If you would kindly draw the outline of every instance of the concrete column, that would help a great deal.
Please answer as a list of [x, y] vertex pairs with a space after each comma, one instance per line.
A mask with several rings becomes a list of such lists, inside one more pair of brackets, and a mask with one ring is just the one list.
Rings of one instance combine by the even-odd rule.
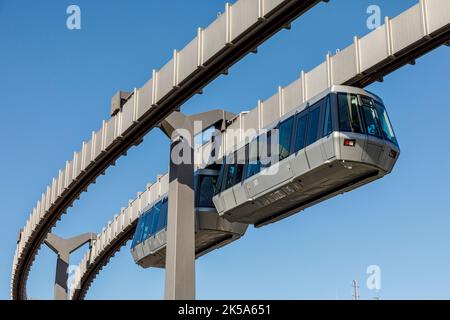
[[[195, 299], [195, 223], [194, 200], [194, 159], [192, 146], [193, 142], [193, 129], [190, 121], [184, 123], [185, 134], [188, 133], [188, 137], [179, 135], [175, 132], [172, 136], [171, 143], [171, 156], [169, 172], [168, 220], [167, 231], [166, 258], [165, 287], [165, 299], [170, 300], [190, 300]], [[188, 160], [181, 163], [175, 163], [178, 159], [173, 159], [173, 155], [180, 155], [183, 159]], [[182, 153], [189, 152], [189, 156]], [[181, 153], [177, 152], [181, 149]]]
[[[164, 296], [166, 300], [195, 300], [195, 214], [194, 191], [194, 165], [193, 138], [197, 130], [215, 125], [222, 129], [226, 127], [226, 121], [231, 119], [236, 115], [222, 110], [214, 110], [186, 117], [182, 112], [176, 111], [169, 115], [160, 125], [161, 130], [171, 139], [171, 152], [169, 174], [168, 215], [166, 253], [165, 284], [165, 291]], [[187, 161], [176, 163], [173, 154], [177, 154]], [[202, 121], [202, 128], [194, 128], [194, 121]], [[188, 155], [178, 154], [180, 149], [184, 150]]]
[[69, 264], [69, 258], [71, 253], [81, 247], [81, 246], [95, 238], [95, 233], [86, 233], [81, 235], [67, 239], [61, 238], [53, 234], [49, 234], [45, 240], [45, 244], [53, 251], [57, 254], [57, 259], [55, 280], [54, 293], [54, 300], [66, 300], [68, 291], [67, 285], [68, 277], [67, 271]]

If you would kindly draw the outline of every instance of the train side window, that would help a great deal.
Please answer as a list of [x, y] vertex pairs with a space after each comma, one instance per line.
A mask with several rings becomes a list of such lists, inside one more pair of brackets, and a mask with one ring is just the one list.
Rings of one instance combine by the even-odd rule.
[[323, 127], [322, 138], [331, 134], [333, 130], [332, 122], [332, 118], [331, 105], [330, 98], [328, 97], [325, 104], [324, 117]]
[[152, 222], [154, 213], [153, 211], [154, 209], [153, 207], [150, 212], [146, 214], [145, 219], [144, 217], [143, 230], [141, 235], [140, 242], [141, 242], [145, 241], [149, 236], [150, 230], [150, 226]]
[[226, 165], [226, 161], [224, 157], [220, 170], [216, 185], [215, 192], [216, 195], [222, 191], [223, 180], [225, 173]]
[[313, 106], [312, 108], [313, 108], [309, 115], [309, 121], [307, 133], [307, 138], [306, 142], [307, 146], [313, 143], [318, 140], [319, 121], [320, 117], [320, 103], [318, 107]]
[[157, 228], [156, 228], [158, 231], [164, 229], [167, 223], [167, 215], [168, 211], [167, 204], [168, 206], [167, 199], [168, 198], [164, 198], [161, 203], [160, 213], [158, 219], [157, 224]]
[[153, 213], [152, 218], [150, 222], [151, 226], [149, 234], [149, 236], [152, 236], [156, 234], [159, 230], [157, 229], [159, 217], [161, 213], [161, 201], [160, 201], [156, 203], [153, 208]]
[[133, 241], [132, 246], [133, 247], [142, 242], [142, 235], [145, 223], [145, 218], [147, 214], [148, 213], [143, 213], [145, 214], [142, 214], [138, 222]]
[[235, 152], [226, 159], [228, 164], [226, 172], [224, 190], [229, 188], [240, 182], [242, 179], [243, 171], [245, 163], [245, 149], [241, 149], [237, 152]]
[[237, 169], [237, 166], [234, 160], [233, 163], [229, 164], [228, 165], [227, 172], [225, 180], [225, 184], [224, 189], [225, 190], [233, 186]]
[[339, 128], [340, 131], [348, 132], [363, 133], [361, 123], [359, 112], [359, 105], [357, 96], [352, 94], [344, 94], [340, 93], [338, 96], [338, 106]]
[[239, 162], [236, 166], [236, 172], [235, 176], [234, 185], [240, 183], [242, 181], [244, 166], [244, 164], [240, 164]]
[[200, 207], [214, 207], [212, 200], [215, 191], [216, 177], [217, 176], [205, 175], [200, 175], [198, 185], [199, 183], [198, 194], [198, 201], [197, 206]]
[[241, 148], [236, 152], [236, 173], [234, 181], [234, 185], [241, 182], [244, 175], [244, 169], [246, 161], [247, 157], [248, 159], [247, 152], [247, 148], [246, 146]]
[[307, 112], [300, 112], [302, 113], [296, 115], [297, 122], [296, 127], [295, 148], [295, 152], [297, 152], [302, 149], [306, 147], [306, 142], [307, 124], [308, 116]]
[[258, 139], [253, 139], [255, 140], [251, 141], [248, 147], [249, 153], [248, 162], [246, 166], [245, 178], [248, 178], [256, 174], [260, 171], [260, 162], [258, 154]]
[[280, 161], [288, 157], [289, 157], [291, 148], [292, 135], [294, 119], [295, 118], [291, 117], [279, 124], [279, 159]]
[[169, 213], [169, 200], [167, 197], [163, 202], [161, 207], [161, 211], [163, 215], [163, 218], [162, 223], [165, 229], [167, 226], [167, 217]]

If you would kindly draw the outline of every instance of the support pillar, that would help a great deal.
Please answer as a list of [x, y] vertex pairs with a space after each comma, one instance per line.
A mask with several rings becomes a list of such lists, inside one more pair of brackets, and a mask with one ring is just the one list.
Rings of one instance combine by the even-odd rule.
[[219, 110], [214, 110], [192, 116], [187, 116], [178, 111], [174, 112], [163, 121], [160, 126], [164, 133], [171, 139], [169, 176], [168, 211], [167, 233], [164, 299], [169, 300], [195, 300], [195, 214], [194, 191], [194, 135], [198, 133], [194, 127], [194, 121], [201, 121], [203, 129], [220, 122], [223, 129], [226, 121], [235, 115]]
[[69, 258], [71, 253], [79, 248], [83, 245], [88, 242], [90, 243], [92, 239], [94, 239], [96, 235], [93, 233], [87, 233], [74, 237], [68, 239], [64, 239], [50, 233], [45, 240], [45, 244], [53, 251], [57, 254], [57, 259], [55, 280], [54, 293], [54, 300], [66, 300], [68, 291], [67, 285], [68, 277], [67, 271], [69, 266]]
[[182, 147], [184, 152], [189, 149], [189, 154], [190, 163], [185, 163], [177, 164], [171, 159], [169, 173], [169, 186], [168, 221], [166, 253], [166, 266], [165, 299], [176, 300], [190, 300], [195, 299], [195, 223], [194, 200], [194, 175], [193, 152], [192, 148], [186, 139], [190, 138], [178, 136], [171, 143], [171, 158], [177, 153], [175, 151]]

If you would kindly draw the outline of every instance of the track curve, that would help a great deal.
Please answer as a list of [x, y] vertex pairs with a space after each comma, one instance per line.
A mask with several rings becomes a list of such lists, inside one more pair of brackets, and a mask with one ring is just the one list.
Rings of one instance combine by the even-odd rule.
[[[11, 299], [26, 299], [26, 283], [32, 264], [41, 245], [52, 228], [65, 212], [89, 185], [131, 147], [139, 143], [147, 133], [172, 112], [221, 74], [226, 73], [229, 68], [247, 54], [253, 51], [262, 43], [278, 31], [286, 27], [296, 18], [322, 0], [257, 0], [257, 12], [256, 18], [241, 26], [241, 32], [234, 34], [231, 28], [231, 11], [235, 10], [233, 15], [245, 14], [253, 9], [246, 0], [240, 0], [232, 6], [226, 5], [225, 14], [220, 16], [206, 29], [200, 30], [196, 39], [199, 44], [197, 53], [198, 63], [188, 69], [187, 75], [172, 70], [186, 70], [180, 68], [179, 56], [184, 52], [187, 58], [192, 46], [188, 46], [180, 52], [175, 52], [173, 59], [162, 69], [154, 72], [149, 86], [136, 90], [131, 103], [124, 105], [123, 110], [106, 122], [99, 131], [93, 133], [91, 140], [83, 144], [82, 150], [74, 155], [74, 159], [67, 162], [66, 167], [60, 171], [31, 213], [26, 225], [20, 234], [13, 262], [11, 282]], [[222, 33], [226, 42], [218, 43], [216, 37]], [[174, 78], [167, 81], [167, 74], [174, 73]]]
[[[327, 73], [323, 74], [324, 80], [315, 78], [318, 83], [329, 85], [337, 85], [341, 84], [360, 87], [364, 87], [376, 81], [380, 81], [385, 76], [393, 72], [404, 65], [409, 64], [416, 59], [442, 45], [450, 43], [450, 14], [437, 22], [432, 20], [437, 12], [450, 12], [450, 2], [444, 2], [440, 0], [430, 0], [427, 8], [423, 8], [420, 3], [410, 8], [406, 12], [420, 11], [427, 19], [430, 27], [415, 38], [410, 38], [403, 48], [395, 50], [396, 46], [394, 43], [387, 44], [387, 48], [379, 48], [377, 42], [370, 44], [362, 51], [359, 44], [366, 42], [367, 38], [355, 39], [355, 43], [333, 56], [328, 55], [325, 61]], [[80, 265], [81, 273], [76, 281], [77, 289], [70, 292], [70, 299], [78, 300], [84, 298], [92, 282], [103, 266], [105, 266], [114, 255], [132, 236], [136, 227], [137, 216], [132, 215], [132, 219], [123, 234], [113, 237], [105, 244], [102, 252], [91, 262], [92, 250], [88, 251]], [[272, 97], [265, 101], [284, 101], [285, 106], [276, 106], [283, 110], [290, 108], [288, 104], [293, 91], [300, 92], [308, 92], [307, 88], [312, 88], [316, 91], [325, 90], [324, 85], [318, 86], [314, 83], [308, 83], [308, 74], [316, 72], [318, 68], [306, 73], [302, 72], [302, 77], [279, 91], [276, 95], [283, 94], [282, 100]], [[391, 25], [392, 21], [387, 20], [387, 27], [384, 35], [387, 39], [392, 38], [392, 33], [409, 34], [410, 30], [407, 23], [402, 29], [394, 30]], [[368, 59], [362, 56], [387, 49], [386, 54], [381, 56], [371, 64], [361, 66], [361, 62]], [[333, 70], [342, 70], [345, 65], [341, 65], [343, 60], [350, 66], [359, 66], [338, 80], [337, 75], [333, 74]], [[354, 60], [349, 62], [345, 59], [341, 59], [342, 55], [348, 55], [355, 51]], [[264, 100], [258, 108], [265, 108]], [[310, 90], [309, 94], [313, 96], [316, 92]], [[245, 114], [237, 118], [239, 122]], [[306, 100], [308, 95], [300, 98]], [[97, 239], [101, 239], [100, 233]], [[126, 212], [122, 210], [121, 215]], [[271, 104], [266, 107], [273, 107]], [[136, 201], [135, 199], [130, 205]]]

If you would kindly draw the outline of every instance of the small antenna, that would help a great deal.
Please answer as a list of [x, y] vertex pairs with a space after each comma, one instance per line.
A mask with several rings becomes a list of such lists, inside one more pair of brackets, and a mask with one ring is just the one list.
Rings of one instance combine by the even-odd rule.
[[359, 300], [358, 288], [359, 288], [357, 280], [353, 280], [352, 283], [353, 290], [353, 294], [354, 300]]

